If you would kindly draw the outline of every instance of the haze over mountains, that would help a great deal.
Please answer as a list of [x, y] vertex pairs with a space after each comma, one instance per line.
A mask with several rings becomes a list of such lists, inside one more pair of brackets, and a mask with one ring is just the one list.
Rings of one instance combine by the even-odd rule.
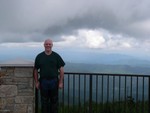
[[[65, 70], [67, 72], [82, 72], [89, 73], [87, 72], [96, 73], [118, 73], [123, 74], [121, 73], [128, 74], [144, 74], [149, 75], [150, 73], [150, 60], [146, 59], [144, 59], [127, 55], [119, 54], [87, 54], [89, 55], [85, 54], [84, 56], [81, 54], [77, 56], [72, 57], [68, 55], [63, 56], [64, 59], [66, 63]], [[34, 59], [32, 58], [13, 58], [15, 59], [4, 60], [0, 60], [0, 64], [8, 64], [6, 65], [13, 64], [28, 64], [32, 65], [34, 63]]]

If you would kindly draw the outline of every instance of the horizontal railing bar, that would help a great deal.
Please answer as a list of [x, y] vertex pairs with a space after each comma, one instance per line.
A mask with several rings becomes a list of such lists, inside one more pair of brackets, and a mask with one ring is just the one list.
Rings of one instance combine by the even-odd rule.
[[77, 72], [64, 72], [64, 74], [74, 74], [87, 75], [105, 75], [109, 76], [107, 75], [112, 76], [127, 76], [132, 77], [130, 76], [134, 77], [138, 77], [136, 76], [141, 77], [150, 77], [150, 75], [144, 74], [119, 74], [105, 73], [91, 73]]

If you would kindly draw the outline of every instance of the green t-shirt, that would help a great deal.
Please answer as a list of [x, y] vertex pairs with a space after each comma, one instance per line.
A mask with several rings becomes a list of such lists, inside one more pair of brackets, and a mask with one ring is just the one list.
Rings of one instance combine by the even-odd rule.
[[48, 79], [56, 77], [58, 77], [58, 72], [59, 68], [64, 66], [65, 64], [63, 60], [60, 56], [60, 55], [53, 51], [52, 52], [50, 55], [46, 55], [45, 52], [40, 52], [42, 53], [38, 54], [35, 60], [35, 62], [34, 67], [38, 70], [39, 68], [40, 72], [40, 78], [44, 78]]

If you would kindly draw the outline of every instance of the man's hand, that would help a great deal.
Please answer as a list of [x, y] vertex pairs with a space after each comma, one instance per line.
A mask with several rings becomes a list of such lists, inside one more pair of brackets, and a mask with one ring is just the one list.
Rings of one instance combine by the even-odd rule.
[[38, 80], [36, 83], [35, 81], [35, 85], [37, 89], [40, 89], [40, 84]]
[[62, 89], [63, 87], [63, 82], [60, 82], [59, 80], [59, 89]]

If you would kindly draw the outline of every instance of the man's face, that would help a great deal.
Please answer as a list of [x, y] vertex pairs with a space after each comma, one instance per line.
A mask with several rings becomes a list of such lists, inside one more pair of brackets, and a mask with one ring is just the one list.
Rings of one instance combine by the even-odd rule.
[[54, 43], [50, 40], [46, 40], [44, 44], [45, 50], [46, 51], [51, 51], [53, 44]]

